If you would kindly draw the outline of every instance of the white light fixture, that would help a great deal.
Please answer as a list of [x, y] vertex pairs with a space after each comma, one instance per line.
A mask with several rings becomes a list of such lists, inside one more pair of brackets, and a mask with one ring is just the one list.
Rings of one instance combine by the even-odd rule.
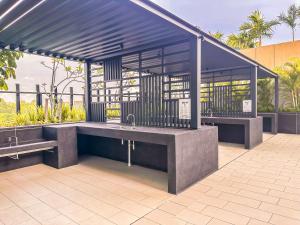
[[[22, 2], [24, 1], [22, 0], [20, 0], [15, 3], [8, 9], [0, 16], [0, 20], [1, 20], [7, 15], [15, 8]], [[2, 0], [0, 0], [1, 3]]]
[[[1, 32], [5, 30], [14, 24], [29, 13], [42, 4], [47, 0], [42, 0], [24, 13], [18, 17], [10, 23], [7, 25], [2, 29], [0, 31]], [[24, 0], [21, 0], [16, 3], [23, 1]]]

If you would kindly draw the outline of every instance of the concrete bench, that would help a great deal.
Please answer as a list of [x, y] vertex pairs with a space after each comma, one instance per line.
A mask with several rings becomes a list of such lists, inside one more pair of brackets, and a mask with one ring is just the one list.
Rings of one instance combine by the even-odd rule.
[[47, 151], [53, 149], [58, 146], [58, 145], [57, 141], [54, 140], [50, 141], [44, 140], [39, 142], [31, 143], [20, 144], [16, 145], [3, 147], [0, 148], [0, 158], [6, 157], [10, 157], [16, 159], [18, 159], [20, 154], [21, 155], [43, 151]]

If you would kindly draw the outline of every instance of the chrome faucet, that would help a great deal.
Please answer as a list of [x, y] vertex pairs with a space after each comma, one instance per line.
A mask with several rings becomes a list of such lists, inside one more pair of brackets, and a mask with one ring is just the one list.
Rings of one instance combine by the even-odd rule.
[[135, 115], [133, 114], [128, 114], [127, 117], [127, 122], [128, 122], [130, 117], [132, 117], [132, 120], [131, 125], [133, 126], [137, 125], [135, 123]]
[[18, 145], [17, 128], [15, 126], [14, 132], [15, 136], [8, 137], [8, 140], [10, 144], [10, 148], [11, 147], [13, 143], [13, 139], [15, 141], [15, 145]]
[[208, 110], [207, 108], [207, 112], [209, 115], [209, 117], [213, 117], [213, 111], [210, 107]]

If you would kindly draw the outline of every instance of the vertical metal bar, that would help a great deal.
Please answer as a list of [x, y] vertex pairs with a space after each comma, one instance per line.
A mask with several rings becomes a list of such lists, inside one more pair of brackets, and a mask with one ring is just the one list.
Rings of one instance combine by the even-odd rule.
[[92, 100], [91, 93], [91, 64], [90, 62], [86, 62], [85, 65], [85, 99], [85, 104], [86, 116], [86, 120], [89, 121], [91, 120], [91, 104]]
[[250, 84], [251, 90], [252, 109], [252, 113], [251, 114], [252, 117], [255, 118], [257, 117], [257, 80], [258, 70], [258, 66], [253, 66], [251, 70], [251, 80]]
[[278, 75], [275, 79], [275, 91], [274, 95], [275, 93], [274, 100], [274, 105], [275, 109], [274, 107], [276, 113], [280, 112], [279, 111], [279, 78]]
[[191, 127], [192, 129], [196, 129], [200, 128], [201, 124], [201, 112], [200, 95], [201, 73], [201, 53], [202, 39], [199, 37], [195, 37], [191, 39], [191, 50], [190, 48], [191, 56], [191, 108]]
[[40, 91], [40, 85], [36, 85], [36, 106], [38, 107], [42, 106], [42, 95]]
[[72, 110], [74, 103], [74, 98], [73, 91], [73, 87], [70, 87], [70, 107]]
[[16, 113], [20, 113], [21, 108], [20, 103], [20, 84], [16, 84]]

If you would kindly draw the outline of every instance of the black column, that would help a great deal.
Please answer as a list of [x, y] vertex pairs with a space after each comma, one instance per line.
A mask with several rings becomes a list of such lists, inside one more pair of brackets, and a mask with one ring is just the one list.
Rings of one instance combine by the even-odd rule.
[[20, 113], [21, 109], [20, 102], [21, 101], [20, 98], [20, 84], [16, 84], [16, 113]]
[[91, 104], [92, 100], [91, 91], [91, 64], [90, 62], [86, 62], [85, 65], [84, 70], [85, 68], [85, 103], [86, 117], [86, 121], [91, 121]]
[[275, 91], [274, 95], [275, 93], [274, 100], [275, 112], [278, 113], [279, 109], [279, 79], [278, 75], [275, 79]]
[[251, 94], [252, 106], [252, 110], [251, 117], [256, 118], [257, 116], [257, 80], [258, 70], [258, 66], [253, 66], [251, 69], [251, 76], [250, 80]]
[[201, 39], [197, 37], [193, 37], [190, 42], [191, 44], [191, 50], [190, 48], [191, 54], [191, 78], [190, 82], [191, 88], [190, 86], [191, 96], [191, 127], [192, 129], [196, 129], [200, 128], [201, 124], [201, 108], [200, 95], [201, 73], [201, 44], [202, 40]]

